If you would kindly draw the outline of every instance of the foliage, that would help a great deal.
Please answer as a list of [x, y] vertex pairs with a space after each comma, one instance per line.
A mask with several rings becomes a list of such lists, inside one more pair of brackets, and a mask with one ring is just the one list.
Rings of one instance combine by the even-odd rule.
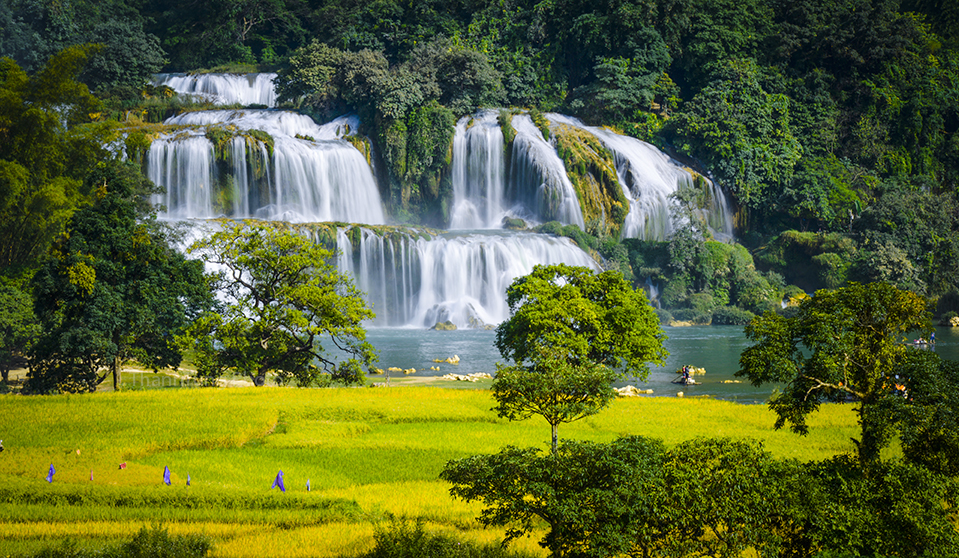
[[621, 437], [610, 444], [564, 441], [556, 452], [545, 455], [532, 448], [522, 449], [508, 445], [496, 454], [474, 456], [448, 462], [440, 476], [454, 485], [449, 489], [452, 496], [468, 501], [479, 501], [485, 505], [478, 519], [485, 526], [506, 526], [506, 542], [532, 533], [538, 518], [548, 524], [549, 530], [539, 544], [550, 551], [552, 556], [604, 556], [621, 554], [631, 549], [634, 544], [647, 549], [661, 547], [669, 522], [663, 513], [669, 513], [662, 501], [664, 493], [662, 470], [665, 452], [661, 442], [637, 436]]
[[110, 134], [103, 126], [90, 123], [90, 114], [98, 111], [99, 103], [77, 79], [92, 52], [90, 48], [71, 47], [50, 58], [40, 70], [30, 77], [10, 59], [0, 59], [0, 186], [0, 266], [7, 268], [33, 268], [63, 228], [73, 211], [88, 198], [82, 182], [97, 160], [105, 158], [104, 146]]
[[954, 480], [908, 463], [897, 461], [882, 461], [864, 465], [846, 455], [804, 465], [797, 479], [798, 494], [788, 498], [782, 518], [788, 528], [783, 530], [781, 547], [787, 555], [892, 556], [959, 556], [959, 541], [949, 515], [956, 499], [956, 488]]
[[361, 558], [418, 558], [422, 557], [439, 558], [506, 558], [523, 556], [523, 554], [509, 551], [501, 546], [493, 545], [481, 545], [460, 542], [450, 536], [428, 532], [422, 520], [414, 522], [402, 521], [393, 519], [387, 526], [380, 526], [374, 534], [375, 546], [370, 552], [363, 554]]
[[34, 314], [32, 299], [29, 294], [13, 281], [0, 281], [0, 372], [4, 385], [9, 381], [9, 371], [15, 367], [23, 367], [26, 363], [26, 357], [30, 344], [39, 332], [39, 325]]
[[559, 264], [552, 266], [536, 266], [531, 274], [515, 279], [506, 292], [511, 317], [497, 327], [495, 343], [503, 358], [515, 362], [509, 366], [499, 365], [492, 389], [499, 415], [511, 420], [528, 418], [534, 414], [544, 416], [551, 426], [553, 452], [557, 449], [558, 425], [598, 413], [614, 396], [610, 383], [619, 375], [616, 370], [644, 378], [648, 373], [647, 362], [661, 363], [667, 354], [661, 345], [664, 337], [655, 315], [641, 291], [634, 290], [617, 271], [597, 274], [588, 269]]
[[892, 422], [888, 412], [883, 411], [882, 400], [892, 396], [891, 379], [910, 349], [901, 343], [907, 332], [929, 328], [929, 319], [923, 298], [884, 283], [853, 284], [833, 291], [822, 290], [801, 302], [796, 315], [788, 318], [770, 312], [756, 318], [745, 329], [747, 337], [758, 343], [742, 352], [738, 376], [746, 377], [756, 386], [771, 382], [782, 382], [786, 384], [781, 394], [768, 405], [777, 414], [776, 429], [788, 424], [796, 433], [804, 434], [809, 430], [805, 418], [827, 401], [843, 401], [850, 397], [856, 401], [861, 431], [858, 447], [860, 459], [865, 463], [878, 459], [880, 450], [890, 441]]
[[201, 535], [171, 536], [166, 529], [159, 525], [154, 525], [149, 528], [145, 526], [129, 541], [115, 548], [106, 548], [88, 551], [76, 547], [75, 541], [65, 543], [59, 547], [45, 549], [34, 556], [37, 558], [88, 558], [101, 557], [108, 558], [204, 558], [213, 546], [207, 537]]
[[858, 280], [882, 280], [919, 293], [944, 293], [955, 284], [955, 278], [959, 270], [959, 221], [954, 193], [934, 194], [917, 184], [891, 182], [884, 184], [877, 201], [864, 210], [860, 219], [855, 222], [853, 229], [860, 242], [862, 257], [855, 270]]
[[953, 361], [942, 360], [935, 352], [918, 350], [908, 352], [891, 380], [894, 389], [901, 397], [886, 398], [882, 404], [891, 416], [900, 436], [903, 454], [906, 460], [938, 474], [954, 478], [959, 474], [959, 428], [956, 421], [959, 414], [959, 364]]
[[760, 70], [753, 61], [746, 60], [730, 60], [725, 65], [722, 72], [685, 105], [682, 113], [676, 115], [667, 125], [667, 134], [680, 142], [678, 147], [681, 151], [700, 158], [709, 165], [726, 188], [733, 193], [739, 204], [751, 208], [760, 208], [766, 197], [765, 189], [771, 185], [782, 184], [790, 180], [795, 166], [802, 156], [802, 147], [790, 129], [788, 96], [766, 92], [761, 82]]
[[25, 389], [37, 393], [56, 391], [92, 391], [112, 372], [115, 390], [120, 388], [120, 363], [134, 358], [149, 368], [178, 367], [182, 355], [173, 340], [197, 314], [213, 302], [202, 272], [202, 262], [188, 260], [172, 247], [168, 229], [157, 222], [145, 199], [156, 188], [132, 163], [112, 161], [100, 165], [87, 179], [87, 188], [96, 192], [93, 204], [77, 211], [68, 223], [67, 232], [55, 244], [50, 255], [32, 279], [36, 313], [43, 332], [31, 348], [29, 380]]
[[711, 323], [714, 325], [732, 325], [743, 326], [748, 324], [756, 316], [751, 312], [733, 307], [720, 307], [713, 310]]
[[544, 417], [552, 429], [552, 445], [555, 452], [558, 441], [558, 425], [571, 422], [596, 414], [608, 405], [617, 395], [610, 385], [620, 376], [611, 369], [589, 363], [575, 365], [563, 359], [544, 355], [539, 358], [535, 367], [510, 366], [498, 365], [492, 388], [492, 395], [497, 404], [495, 409], [500, 417], [510, 420], [523, 420], [535, 415]]
[[[202, 253], [206, 261], [222, 267], [216, 285], [228, 303], [221, 311], [206, 314], [194, 323], [182, 343], [194, 351], [198, 377], [214, 382], [226, 370], [247, 376], [258, 386], [264, 385], [268, 371], [276, 373], [278, 383], [293, 381], [300, 386], [310, 386], [323, 371], [348, 384], [363, 382], [363, 368], [370, 369], [376, 360], [373, 347], [366, 342], [362, 321], [374, 318], [349, 278], [334, 269], [330, 251], [304, 237], [260, 224], [222, 223], [222, 229], [192, 244], [190, 253]], [[334, 352], [330, 353], [320, 342], [328, 338]], [[349, 357], [337, 361], [339, 353]]]
[[742, 246], [697, 238], [697, 230], [684, 226], [674, 233], [667, 242], [629, 240], [623, 241], [628, 249], [635, 282], [642, 283], [649, 279], [662, 284], [659, 300], [662, 306], [673, 311], [690, 307], [697, 308], [697, 315], [707, 315], [706, 320], [714, 307], [728, 306], [755, 313], [760, 313], [777, 307], [782, 299], [781, 276], [758, 272], [748, 251]]
[[739, 556], [749, 548], [763, 549], [776, 543], [769, 527], [781, 506], [777, 491], [784, 483], [770, 454], [754, 443], [724, 438], [699, 438], [680, 444], [667, 452], [663, 465], [663, 473], [666, 495], [659, 514], [668, 518], [668, 531], [664, 543], [673, 555]]
[[536, 363], [540, 357], [562, 358], [573, 364], [596, 363], [612, 368], [619, 368], [633, 376], [645, 377], [648, 362], [659, 363], [666, 356], [662, 345], [663, 335], [643, 294], [633, 290], [617, 272], [594, 273], [587, 269], [560, 264], [552, 266], [536, 266], [531, 274], [516, 279], [507, 291], [507, 301], [511, 310], [511, 317], [497, 328], [496, 345], [502, 356], [522, 366]]

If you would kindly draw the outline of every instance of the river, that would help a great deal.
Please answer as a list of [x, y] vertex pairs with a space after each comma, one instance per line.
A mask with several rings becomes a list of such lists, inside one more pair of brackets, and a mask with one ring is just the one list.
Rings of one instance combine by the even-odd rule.
[[[616, 385], [632, 384], [642, 389], [652, 389], [655, 396], [674, 396], [681, 391], [687, 396], [705, 396], [745, 403], [764, 403], [777, 386], [769, 385], [757, 388], [734, 375], [739, 367], [739, 357], [742, 351], [750, 345], [740, 326], [691, 326], [687, 327], [664, 327], [667, 338], [665, 345], [670, 354], [663, 367], [652, 367], [647, 381], [630, 378]], [[437, 376], [449, 373], [466, 374], [495, 371], [495, 363], [503, 361], [494, 345], [495, 332], [487, 330], [464, 329], [453, 331], [437, 331], [418, 328], [396, 328], [380, 327], [368, 329], [368, 339], [378, 350], [380, 357], [379, 367], [415, 368], [419, 376]], [[934, 349], [941, 357], [959, 361], [959, 328], [940, 328], [936, 329], [937, 343]], [[677, 371], [685, 364], [704, 368], [707, 374], [695, 377], [700, 385], [682, 386], [670, 383], [677, 378]], [[444, 359], [454, 355], [460, 356], [460, 365], [436, 364], [433, 359]], [[440, 371], [429, 370], [437, 365]]]

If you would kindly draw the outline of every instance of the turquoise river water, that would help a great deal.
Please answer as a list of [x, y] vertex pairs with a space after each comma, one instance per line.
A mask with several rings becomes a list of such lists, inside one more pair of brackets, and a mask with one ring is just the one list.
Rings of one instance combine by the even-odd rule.
[[[735, 377], [741, 352], [750, 345], [740, 326], [693, 326], [689, 327], [664, 327], [667, 338], [665, 345], [670, 354], [663, 367], [652, 367], [647, 381], [630, 378], [616, 385], [632, 384], [642, 389], [652, 389], [655, 396], [674, 396], [681, 391], [687, 396], [706, 396], [746, 403], [763, 403], [777, 386], [769, 385], [756, 388], [744, 380]], [[417, 368], [416, 375], [435, 376], [449, 373], [464, 374], [495, 371], [495, 363], [503, 361], [494, 345], [495, 332], [484, 330], [437, 331], [409, 328], [369, 328], [368, 339], [378, 350], [380, 357], [379, 367]], [[934, 350], [945, 359], [959, 360], [959, 328], [936, 328], [937, 343]], [[670, 383], [677, 378], [677, 371], [685, 364], [705, 368], [707, 374], [695, 377], [700, 384], [693, 386], [681, 386]], [[454, 355], [460, 356], [460, 365], [434, 364], [433, 359], [444, 359]], [[431, 366], [440, 366], [440, 371], [429, 370]]]

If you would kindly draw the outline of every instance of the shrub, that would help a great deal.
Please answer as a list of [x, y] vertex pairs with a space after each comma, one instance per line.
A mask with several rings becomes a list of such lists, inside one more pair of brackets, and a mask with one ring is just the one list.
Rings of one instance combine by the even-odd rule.
[[755, 317], [754, 313], [732, 306], [720, 307], [713, 310], [712, 315], [712, 325], [746, 325]]
[[711, 314], [694, 309], [690, 308], [686, 309], [677, 309], [672, 311], [673, 318], [677, 321], [686, 322], [690, 322], [695, 325], [709, 325], [711, 318]]
[[959, 316], [956, 311], [950, 311], [945, 313], [940, 317], [939, 324], [945, 326], [952, 326], [952, 319]]
[[700, 313], [710, 313], [716, 305], [713, 296], [707, 293], [693, 293], [688, 296], [688, 300], [690, 307]]
[[151, 529], [144, 526], [131, 541], [120, 546], [97, 549], [77, 548], [75, 541], [69, 541], [56, 548], [47, 548], [36, 554], [36, 558], [200, 558], [207, 556], [212, 546], [206, 537], [199, 535], [170, 536], [166, 529], [155, 524]]
[[414, 523], [394, 520], [387, 527], [378, 529], [375, 535], [375, 548], [362, 558], [519, 558], [527, 555], [521, 553], [511, 552], [498, 545], [480, 545], [470, 542], [459, 542], [451, 537], [427, 532], [421, 519]]
[[673, 321], [673, 316], [669, 311], [662, 309], [655, 309], [656, 314], [659, 319], [660, 324], [667, 325]]

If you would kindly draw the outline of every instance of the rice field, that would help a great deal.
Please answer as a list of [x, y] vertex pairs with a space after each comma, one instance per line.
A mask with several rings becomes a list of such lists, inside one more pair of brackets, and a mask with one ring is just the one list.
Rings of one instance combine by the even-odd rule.
[[[482, 528], [473, 520], [480, 507], [452, 500], [438, 474], [448, 460], [473, 454], [495, 452], [505, 445], [548, 447], [549, 427], [542, 419], [511, 423], [496, 417], [489, 392], [484, 389], [445, 389], [423, 386], [396, 386], [387, 388], [292, 389], [275, 387], [166, 389], [49, 397], [0, 396], [0, 434], [5, 450], [0, 455], [0, 557], [31, 553], [69, 538], [90, 546], [127, 540], [143, 526], [160, 522], [173, 534], [201, 533], [212, 539], [216, 557], [353, 557], [370, 549], [376, 526], [395, 517], [425, 520], [428, 529], [479, 542], [498, 541], [502, 533]], [[760, 439], [768, 450], [779, 457], [811, 460], [853, 450], [850, 440], [857, 432], [852, 406], [831, 405], [811, 417], [808, 437], [772, 430], [774, 418], [765, 406], [736, 404], [712, 399], [642, 398], [619, 399], [599, 415], [560, 427], [560, 437], [606, 442], [626, 433], [653, 436], [672, 444], [698, 436], [728, 436]], [[517, 548], [543, 554], [532, 538], [514, 543]], [[282, 469], [286, 493], [270, 487]], [[162, 482], [165, 467], [171, 470], [169, 487]], [[51, 482], [45, 481], [52, 463], [56, 471]]]

